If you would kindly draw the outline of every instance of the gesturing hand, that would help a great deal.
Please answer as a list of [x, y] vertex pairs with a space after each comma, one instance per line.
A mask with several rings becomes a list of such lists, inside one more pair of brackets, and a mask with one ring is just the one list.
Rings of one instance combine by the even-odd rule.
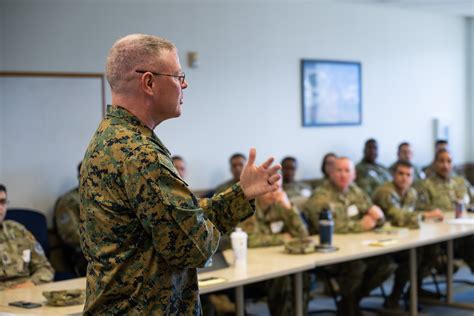
[[279, 186], [278, 181], [281, 176], [276, 172], [282, 167], [278, 164], [272, 166], [274, 159], [273, 157], [267, 159], [264, 163], [259, 166], [255, 166], [256, 153], [256, 149], [251, 147], [249, 154], [249, 158], [241, 173], [240, 182], [242, 189], [247, 199], [250, 200], [263, 194], [277, 190]]

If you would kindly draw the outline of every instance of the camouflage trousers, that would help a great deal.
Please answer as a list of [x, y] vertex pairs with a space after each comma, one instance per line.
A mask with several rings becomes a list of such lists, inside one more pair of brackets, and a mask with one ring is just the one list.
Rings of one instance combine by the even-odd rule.
[[368, 296], [373, 289], [380, 285], [392, 274], [396, 268], [396, 264], [392, 260], [391, 256], [386, 255], [357, 260], [325, 267], [318, 273], [321, 277], [322, 276], [332, 284], [332, 288], [343, 297], [352, 297], [359, 300], [366, 296]]
[[463, 259], [465, 263], [470, 267], [471, 273], [474, 273], [474, 235], [473, 235], [461, 238], [454, 241], [454, 257], [458, 258]]

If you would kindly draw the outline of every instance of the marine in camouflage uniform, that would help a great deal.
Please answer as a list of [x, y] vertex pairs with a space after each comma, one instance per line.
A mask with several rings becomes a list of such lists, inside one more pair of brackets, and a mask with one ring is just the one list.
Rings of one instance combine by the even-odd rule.
[[101, 123], [87, 150], [81, 171], [81, 240], [84, 253], [89, 263], [87, 277], [87, 295], [84, 313], [88, 315], [103, 314], [188, 314], [199, 315], [200, 311], [196, 267], [203, 267], [217, 248], [220, 234], [229, 231], [242, 220], [253, 214], [253, 206], [246, 200], [239, 183], [211, 199], [198, 200], [179, 176], [172, 163], [170, 153], [153, 131], [122, 107], [110, 107], [108, 114]]
[[[393, 226], [415, 229], [419, 228], [419, 219], [421, 214], [415, 210], [417, 199], [417, 191], [412, 187], [414, 171], [413, 165], [407, 161], [400, 161], [395, 164], [393, 175], [395, 179], [391, 182], [387, 182], [376, 190], [372, 201], [382, 209]], [[409, 255], [409, 251], [402, 251], [392, 255], [395, 262], [397, 262], [398, 266], [395, 272], [395, 277], [391, 294], [387, 298], [384, 303], [385, 308], [400, 309], [399, 300], [405, 286], [410, 278]], [[422, 258], [423, 248], [419, 248], [417, 252], [417, 262], [420, 280], [430, 271], [422, 269], [423, 261], [430, 258]]]
[[30, 232], [22, 225], [14, 221], [6, 220], [0, 224], [0, 253], [1, 257], [0, 266], [0, 291], [29, 281], [35, 284], [40, 284], [50, 282], [54, 279], [54, 271], [45, 255], [41, 246]]
[[[472, 185], [463, 177], [453, 175], [452, 171], [451, 156], [447, 150], [441, 149], [436, 154], [434, 165], [434, 172], [428, 178], [421, 182], [417, 209], [418, 208], [425, 211], [429, 211], [439, 209], [444, 212], [454, 212], [456, 203], [461, 203], [468, 207], [473, 201]], [[470, 236], [455, 240], [454, 246], [455, 256], [463, 259], [469, 266], [472, 272], [474, 272], [474, 253], [472, 250], [474, 246], [474, 236]]]
[[363, 190], [371, 197], [378, 186], [382, 185], [385, 182], [393, 180], [388, 169], [381, 165], [376, 162], [378, 155], [378, 146], [377, 141], [373, 139], [370, 139], [366, 141], [364, 148], [364, 157], [356, 166], [357, 179], [356, 180], [357, 185]]
[[87, 264], [80, 245], [79, 226], [80, 207], [81, 201], [80, 202], [79, 188], [77, 187], [66, 193], [57, 200], [54, 211], [54, 219], [55, 227], [64, 249], [67, 261], [72, 265], [77, 276], [85, 276]]
[[[239, 226], [248, 233], [248, 248], [275, 246], [284, 244], [285, 238], [284, 234], [288, 234], [295, 238], [303, 238], [308, 237], [308, 232], [304, 223], [299, 215], [297, 210], [289, 204], [289, 200], [286, 204], [281, 203], [275, 199], [269, 203], [263, 202], [263, 198], [257, 198], [255, 215], [242, 222]], [[270, 311], [273, 316], [279, 315], [283, 316], [295, 314], [294, 308], [293, 297], [292, 280], [291, 276], [285, 276], [249, 286], [249, 292], [254, 292], [267, 293], [267, 300]], [[304, 274], [303, 280], [303, 302], [304, 310], [306, 311], [309, 299], [309, 275]], [[274, 195], [284, 195], [284, 192], [278, 191], [273, 193], [269, 193], [265, 196]]]
[[[303, 208], [303, 213], [307, 220], [310, 234], [319, 234], [319, 214], [325, 209], [331, 209], [334, 222], [334, 230], [336, 234], [355, 233], [363, 232], [364, 228], [361, 221], [368, 213], [373, 204], [369, 196], [353, 183], [349, 184], [346, 192], [342, 191], [336, 186], [332, 179], [316, 189], [313, 194]], [[337, 284], [337, 289], [342, 296], [341, 303], [338, 309], [342, 315], [361, 315], [359, 304], [360, 300], [385, 281], [396, 268], [390, 256], [380, 256], [323, 267], [320, 273], [327, 280], [335, 280]], [[335, 172], [340, 168], [339, 164], [348, 158], [337, 158]], [[381, 218], [378, 222], [378, 227], [384, 223]], [[351, 162], [352, 170], [353, 174], [353, 166]]]

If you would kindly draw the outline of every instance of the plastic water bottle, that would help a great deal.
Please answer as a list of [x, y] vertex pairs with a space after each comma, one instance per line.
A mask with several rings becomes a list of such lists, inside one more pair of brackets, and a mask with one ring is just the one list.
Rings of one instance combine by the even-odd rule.
[[234, 262], [235, 266], [246, 266], [247, 262], [247, 241], [248, 237], [247, 233], [242, 230], [241, 228], [237, 227], [233, 233], [231, 233], [230, 238], [231, 236], [231, 241], [234, 257]]

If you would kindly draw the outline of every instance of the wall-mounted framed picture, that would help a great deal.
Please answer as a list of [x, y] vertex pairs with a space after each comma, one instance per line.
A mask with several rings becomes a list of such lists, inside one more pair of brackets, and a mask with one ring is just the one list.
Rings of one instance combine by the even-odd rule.
[[315, 126], [327, 126], [358, 125], [362, 125], [362, 99], [361, 66], [360, 62], [324, 60], [314, 60], [302, 59], [301, 64], [302, 106], [302, 122], [304, 127]]

